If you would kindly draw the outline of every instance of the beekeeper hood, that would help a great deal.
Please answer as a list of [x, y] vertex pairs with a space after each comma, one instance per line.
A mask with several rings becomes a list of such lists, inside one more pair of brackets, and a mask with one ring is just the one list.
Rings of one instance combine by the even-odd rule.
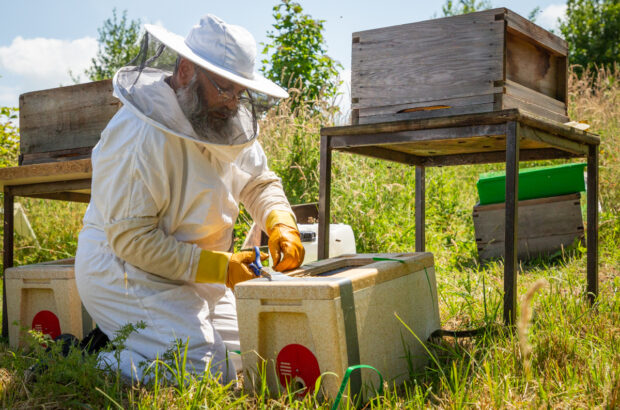
[[[258, 131], [257, 121], [261, 114], [273, 104], [276, 98], [284, 98], [288, 96], [287, 92], [269, 80], [253, 71], [256, 54], [256, 44], [252, 35], [242, 27], [228, 24], [214, 15], [206, 15], [190, 31], [186, 39], [159, 26], [145, 25], [146, 32], [142, 40], [139, 54], [129, 65], [120, 69], [116, 74], [113, 81], [115, 95], [130, 109], [143, 120], [167, 132], [205, 144], [210, 149], [230, 159], [257, 137]], [[240, 85], [246, 89], [238, 97], [239, 105], [226, 119], [209, 115], [200, 85], [195, 78], [187, 86], [174, 91], [165, 80], [172, 75], [179, 57], [185, 57], [206, 71]]]

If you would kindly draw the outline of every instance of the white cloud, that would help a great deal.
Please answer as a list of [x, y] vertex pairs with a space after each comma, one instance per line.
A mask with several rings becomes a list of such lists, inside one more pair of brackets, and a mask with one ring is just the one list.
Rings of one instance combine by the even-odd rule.
[[16, 107], [18, 99], [20, 92], [19, 88], [12, 86], [0, 86], [0, 107], [6, 107], [4, 106], [12, 107]]
[[17, 106], [20, 93], [73, 84], [69, 71], [75, 76], [80, 76], [84, 79], [83, 71], [91, 65], [91, 60], [96, 54], [98, 46], [97, 40], [91, 37], [86, 37], [74, 40], [65, 40], [46, 38], [37, 38], [26, 39], [20, 36], [14, 38], [11, 44], [7, 46], [0, 46], [0, 82], [5, 83], [0, 86], [0, 106]]
[[550, 4], [549, 6], [545, 7], [539, 15], [536, 21], [537, 24], [547, 29], [553, 29], [557, 31], [558, 27], [558, 19], [564, 19], [566, 14], [566, 4]]
[[18, 35], [8, 47], [0, 47], [0, 68], [24, 77], [31, 77], [37, 79], [45, 79], [51, 82], [61, 82], [70, 80], [69, 70], [75, 73], [80, 73], [90, 66], [91, 60], [96, 54], [98, 45], [96, 39], [90, 37], [86, 37], [70, 41], [65, 40], [42, 38], [25, 39]]

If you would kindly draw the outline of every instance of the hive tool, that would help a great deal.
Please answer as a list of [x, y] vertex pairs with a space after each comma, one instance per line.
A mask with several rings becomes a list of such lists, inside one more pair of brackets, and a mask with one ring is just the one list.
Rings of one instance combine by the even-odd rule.
[[255, 257], [255, 261], [253, 262], [249, 265], [252, 270], [253, 270], [254, 274], [258, 277], [262, 276], [266, 278], [270, 281], [272, 280], [271, 274], [266, 271], [263, 267], [261, 261], [260, 255], [260, 251], [258, 246], [254, 246]]

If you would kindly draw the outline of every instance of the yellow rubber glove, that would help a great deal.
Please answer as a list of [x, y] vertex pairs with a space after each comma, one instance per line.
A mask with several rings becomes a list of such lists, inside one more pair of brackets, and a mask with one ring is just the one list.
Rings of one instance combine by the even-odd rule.
[[[202, 250], [200, 256], [195, 281], [198, 283], [217, 283], [226, 284], [227, 287], [234, 289], [235, 285], [241, 282], [252, 279], [257, 278], [249, 267], [249, 264], [255, 261], [255, 255], [253, 251], [246, 251], [237, 253], [233, 253]], [[266, 260], [269, 256], [261, 251], [261, 260]]]
[[274, 210], [268, 216], [266, 224], [267, 232], [269, 237], [268, 246], [273, 259], [273, 269], [280, 272], [294, 269], [300, 266], [304, 259], [305, 252], [295, 220], [291, 214], [285, 211]]

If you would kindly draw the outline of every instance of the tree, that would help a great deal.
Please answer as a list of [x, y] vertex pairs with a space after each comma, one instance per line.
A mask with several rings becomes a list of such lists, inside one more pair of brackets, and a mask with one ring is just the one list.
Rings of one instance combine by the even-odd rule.
[[298, 102], [311, 102], [319, 98], [331, 98], [336, 95], [340, 84], [338, 77], [338, 69], [343, 66], [327, 55], [323, 34], [325, 21], [313, 19], [308, 15], [304, 13], [300, 4], [287, 0], [283, 0], [273, 8], [273, 16], [276, 20], [273, 26], [275, 30], [267, 32], [267, 37], [271, 40], [271, 44], [264, 44], [263, 54], [268, 55], [272, 52], [270, 56], [262, 60], [261, 72], [269, 79], [286, 88], [293, 87], [297, 88], [301, 94]]
[[585, 68], [589, 65], [610, 66], [620, 61], [620, 2], [616, 0], [567, 0], [566, 20], [560, 22], [560, 31], [569, 45], [569, 58], [571, 64], [578, 64]]
[[105, 20], [103, 26], [98, 29], [99, 36], [98, 39], [99, 47], [96, 58], [91, 59], [92, 66], [84, 72], [91, 81], [96, 81], [111, 78], [117, 70], [131, 61], [138, 53], [140, 48], [139, 44], [140, 28], [141, 24], [140, 20], [134, 20], [128, 21], [127, 16], [127, 10], [123, 11], [120, 21], [118, 18], [116, 8], [115, 8], [111, 19]]
[[474, 12], [484, 10], [490, 9], [491, 5], [490, 0], [482, 0], [478, 1], [474, 0], [461, 0], [454, 2], [451, 0], [446, 0], [445, 4], [442, 7], [443, 16], [452, 16]]
[[17, 108], [0, 107], [0, 167], [16, 166], [19, 152], [19, 130], [15, 124], [17, 117]]

